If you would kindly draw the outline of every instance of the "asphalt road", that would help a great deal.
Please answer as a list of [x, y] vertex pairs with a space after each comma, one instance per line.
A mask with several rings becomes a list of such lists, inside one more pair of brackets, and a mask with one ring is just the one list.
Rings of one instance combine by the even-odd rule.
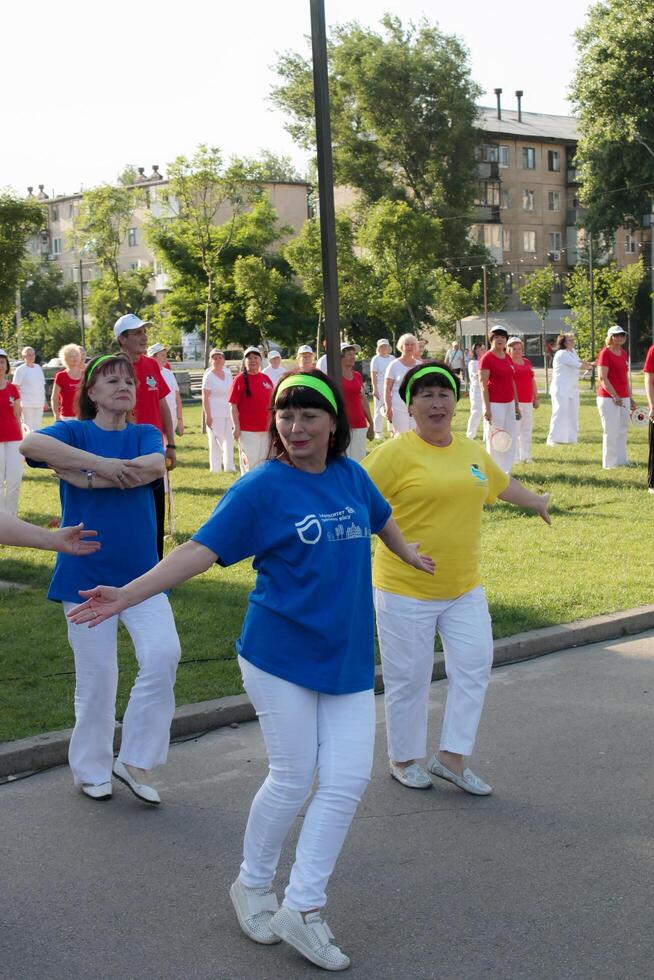
[[[351, 978], [374, 980], [642, 980], [653, 976], [653, 828], [652, 706], [654, 691], [654, 633], [570, 651], [494, 670], [473, 767], [496, 788], [490, 798], [473, 798], [441, 782], [430, 792], [409, 791], [390, 779], [386, 770], [382, 698], [378, 699], [377, 766], [331, 883], [327, 918], [340, 945], [352, 958]], [[168, 765], [153, 779], [165, 802], [157, 811], [143, 806], [119, 783], [110, 802], [94, 803], [74, 790], [68, 770], [62, 767], [0, 787], [0, 977], [9, 980], [284, 980], [326, 976], [285, 945], [260, 948], [239, 931], [227, 892], [239, 866], [242, 833], [250, 801], [267, 769], [256, 722], [173, 746]], [[446, 687], [439, 681], [432, 686], [431, 707], [435, 741]], [[277, 882], [284, 887], [295, 837], [285, 851]]]

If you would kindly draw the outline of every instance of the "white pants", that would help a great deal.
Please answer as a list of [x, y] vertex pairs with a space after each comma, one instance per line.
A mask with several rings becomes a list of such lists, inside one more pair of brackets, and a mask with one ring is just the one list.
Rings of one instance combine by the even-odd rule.
[[515, 456], [515, 460], [520, 462], [531, 461], [532, 445], [533, 410], [533, 405], [530, 401], [529, 403], [520, 403], [520, 407], [521, 419], [516, 421], [517, 437], [517, 446]]
[[579, 420], [579, 396], [578, 391], [559, 394], [552, 390], [551, 395], [551, 404], [552, 412], [547, 441], [547, 445], [577, 443]]
[[41, 428], [44, 411], [43, 405], [34, 407], [22, 405], [22, 421], [26, 428], [31, 432]]
[[317, 787], [305, 814], [288, 885], [285, 892], [284, 905], [299, 912], [322, 907], [326, 904], [326, 888], [356, 810], [370, 779], [373, 757], [375, 726], [374, 694], [372, 690], [342, 695], [326, 695], [299, 686], [267, 673], [239, 657], [245, 690], [257, 712], [269, 760], [269, 774], [253, 800], [245, 833], [244, 857], [239, 876], [245, 887], [267, 887], [274, 878], [284, 840], [310, 793], [317, 773]]
[[24, 458], [19, 451], [20, 439], [6, 442], [0, 442], [0, 512], [16, 515], [18, 508], [18, 502], [24, 464]]
[[217, 417], [212, 419], [212, 426], [207, 428], [207, 433], [209, 452], [210, 472], [235, 472], [233, 453], [234, 442], [231, 419], [227, 417]]
[[[485, 419], [484, 424], [484, 437], [487, 451], [496, 464], [508, 475], [516, 458], [517, 448], [517, 434], [514, 402], [502, 403], [491, 403], [490, 406], [492, 421], [490, 425]], [[497, 429], [506, 430], [512, 437], [512, 443], [508, 451], [501, 453], [494, 449], [491, 443], [491, 433]]]
[[394, 400], [392, 404], [392, 425], [395, 435], [408, 431], [415, 430], [416, 426], [414, 421], [410, 415], [407, 407], [404, 403]]
[[385, 427], [388, 432], [390, 427], [386, 418], [384, 407], [384, 402], [382, 398], [373, 397], [374, 405], [373, 424], [375, 436], [380, 438], [383, 433]]
[[627, 464], [627, 438], [630, 415], [630, 405], [629, 398], [624, 398], [622, 406], [616, 405], [611, 398], [597, 396], [596, 400], [603, 431], [602, 454], [602, 466], [606, 469]]
[[484, 589], [479, 586], [456, 598], [449, 600], [422, 600], [374, 589], [378, 636], [385, 690], [385, 705], [389, 758], [397, 762], [423, 758], [427, 753], [428, 703], [434, 656], [435, 632], [440, 634], [444, 652], [448, 689], [439, 749], [466, 756], [472, 753], [489, 681], [493, 655], [492, 627]]
[[479, 383], [471, 383], [469, 389], [470, 415], [468, 420], [466, 434], [468, 439], [475, 439], [479, 424], [483, 417], [484, 409], [482, 393]]
[[[166, 595], [158, 594], [91, 629], [84, 625], [76, 625], [67, 620], [69, 641], [74, 653], [76, 676], [75, 701], [75, 725], [69, 748], [69, 761], [76, 786], [85, 783], [97, 784], [109, 781], [112, 773], [116, 694], [118, 681], [117, 640], [118, 620], [124, 624], [134, 644], [139, 669], [122, 722], [122, 738], [119, 760], [126, 764], [147, 770], [164, 763], [167, 758], [171, 722], [175, 708], [174, 687], [177, 666], [181, 652], [173, 615]], [[64, 601], [63, 608], [66, 614], [76, 604]]]
[[241, 430], [239, 442], [239, 462], [241, 475], [243, 475], [256, 467], [265, 461], [268, 455], [270, 444], [268, 432], [254, 432]]
[[366, 454], [367, 428], [358, 428], [356, 429], [350, 429], [350, 443], [346, 453], [348, 457], [358, 462], [362, 461]]

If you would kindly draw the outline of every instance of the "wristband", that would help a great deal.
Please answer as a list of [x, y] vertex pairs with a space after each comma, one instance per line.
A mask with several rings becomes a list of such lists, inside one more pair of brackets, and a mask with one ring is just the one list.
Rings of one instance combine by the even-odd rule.
[[176, 449], [176, 446], [173, 442], [172, 444], [168, 444], [166, 445], [166, 449]]
[[87, 489], [93, 489], [93, 479], [94, 471], [90, 470], [86, 470], [85, 473], [87, 480]]

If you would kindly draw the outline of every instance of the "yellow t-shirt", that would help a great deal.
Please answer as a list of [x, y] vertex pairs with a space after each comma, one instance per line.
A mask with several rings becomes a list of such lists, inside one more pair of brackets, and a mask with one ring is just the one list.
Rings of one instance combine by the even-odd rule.
[[481, 518], [484, 504], [493, 502], [508, 487], [509, 479], [479, 444], [455, 433], [448, 448], [433, 447], [411, 431], [386, 442], [366, 457], [362, 464], [382, 494], [392, 506], [393, 514], [407, 542], [420, 542], [420, 550], [433, 558], [436, 563], [435, 576], [429, 576], [407, 565], [388, 550], [381, 541], [377, 542], [373, 566], [373, 585], [382, 590], [425, 600], [456, 598], [480, 584]]

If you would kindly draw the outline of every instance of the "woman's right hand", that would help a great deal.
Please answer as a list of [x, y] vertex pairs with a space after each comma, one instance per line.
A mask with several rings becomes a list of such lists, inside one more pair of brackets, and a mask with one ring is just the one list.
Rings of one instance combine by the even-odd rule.
[[611, 398], [612, 399], [615, 405], [619, 407], [622, 407], [623, 403], [623, 399], [616, 395]]
[[234, 426], [233, 428], [233, 432], [234, 440], [237, 441], [240, 439], [241, 431], [240, 426]]
[[492, 414], [490, 409], [486, 409], [484, 413], [484, 418], [490, 425], [492, 422]]
[[206, 428], [210, 430], [212, 429], [212, 418], [209, 416], [205, 416]]
[[121, 459], [99, 457], [95, 469], [96, 472], [110, 482], [119, 489], [125, 489], [137, 486], [142, 482], [138, 474], [134, 469], [130, 471], [126, 464], [130, 461]]
[[92, 628], [123, 611], [129, 604], [125, 595], [125, 590], [121, 588], [102, 586], [98, 586], [88, 590], [80, 590], [79, 595], [86, 597], [86, 601], [72, 608], [67, 615], [68, 619], [77, 625], [87, 624]]
[[393, 418], [393, 414], [392, 409], [390, 405], [386, 405], [386, 418], [389, 424], [392, 423]]

